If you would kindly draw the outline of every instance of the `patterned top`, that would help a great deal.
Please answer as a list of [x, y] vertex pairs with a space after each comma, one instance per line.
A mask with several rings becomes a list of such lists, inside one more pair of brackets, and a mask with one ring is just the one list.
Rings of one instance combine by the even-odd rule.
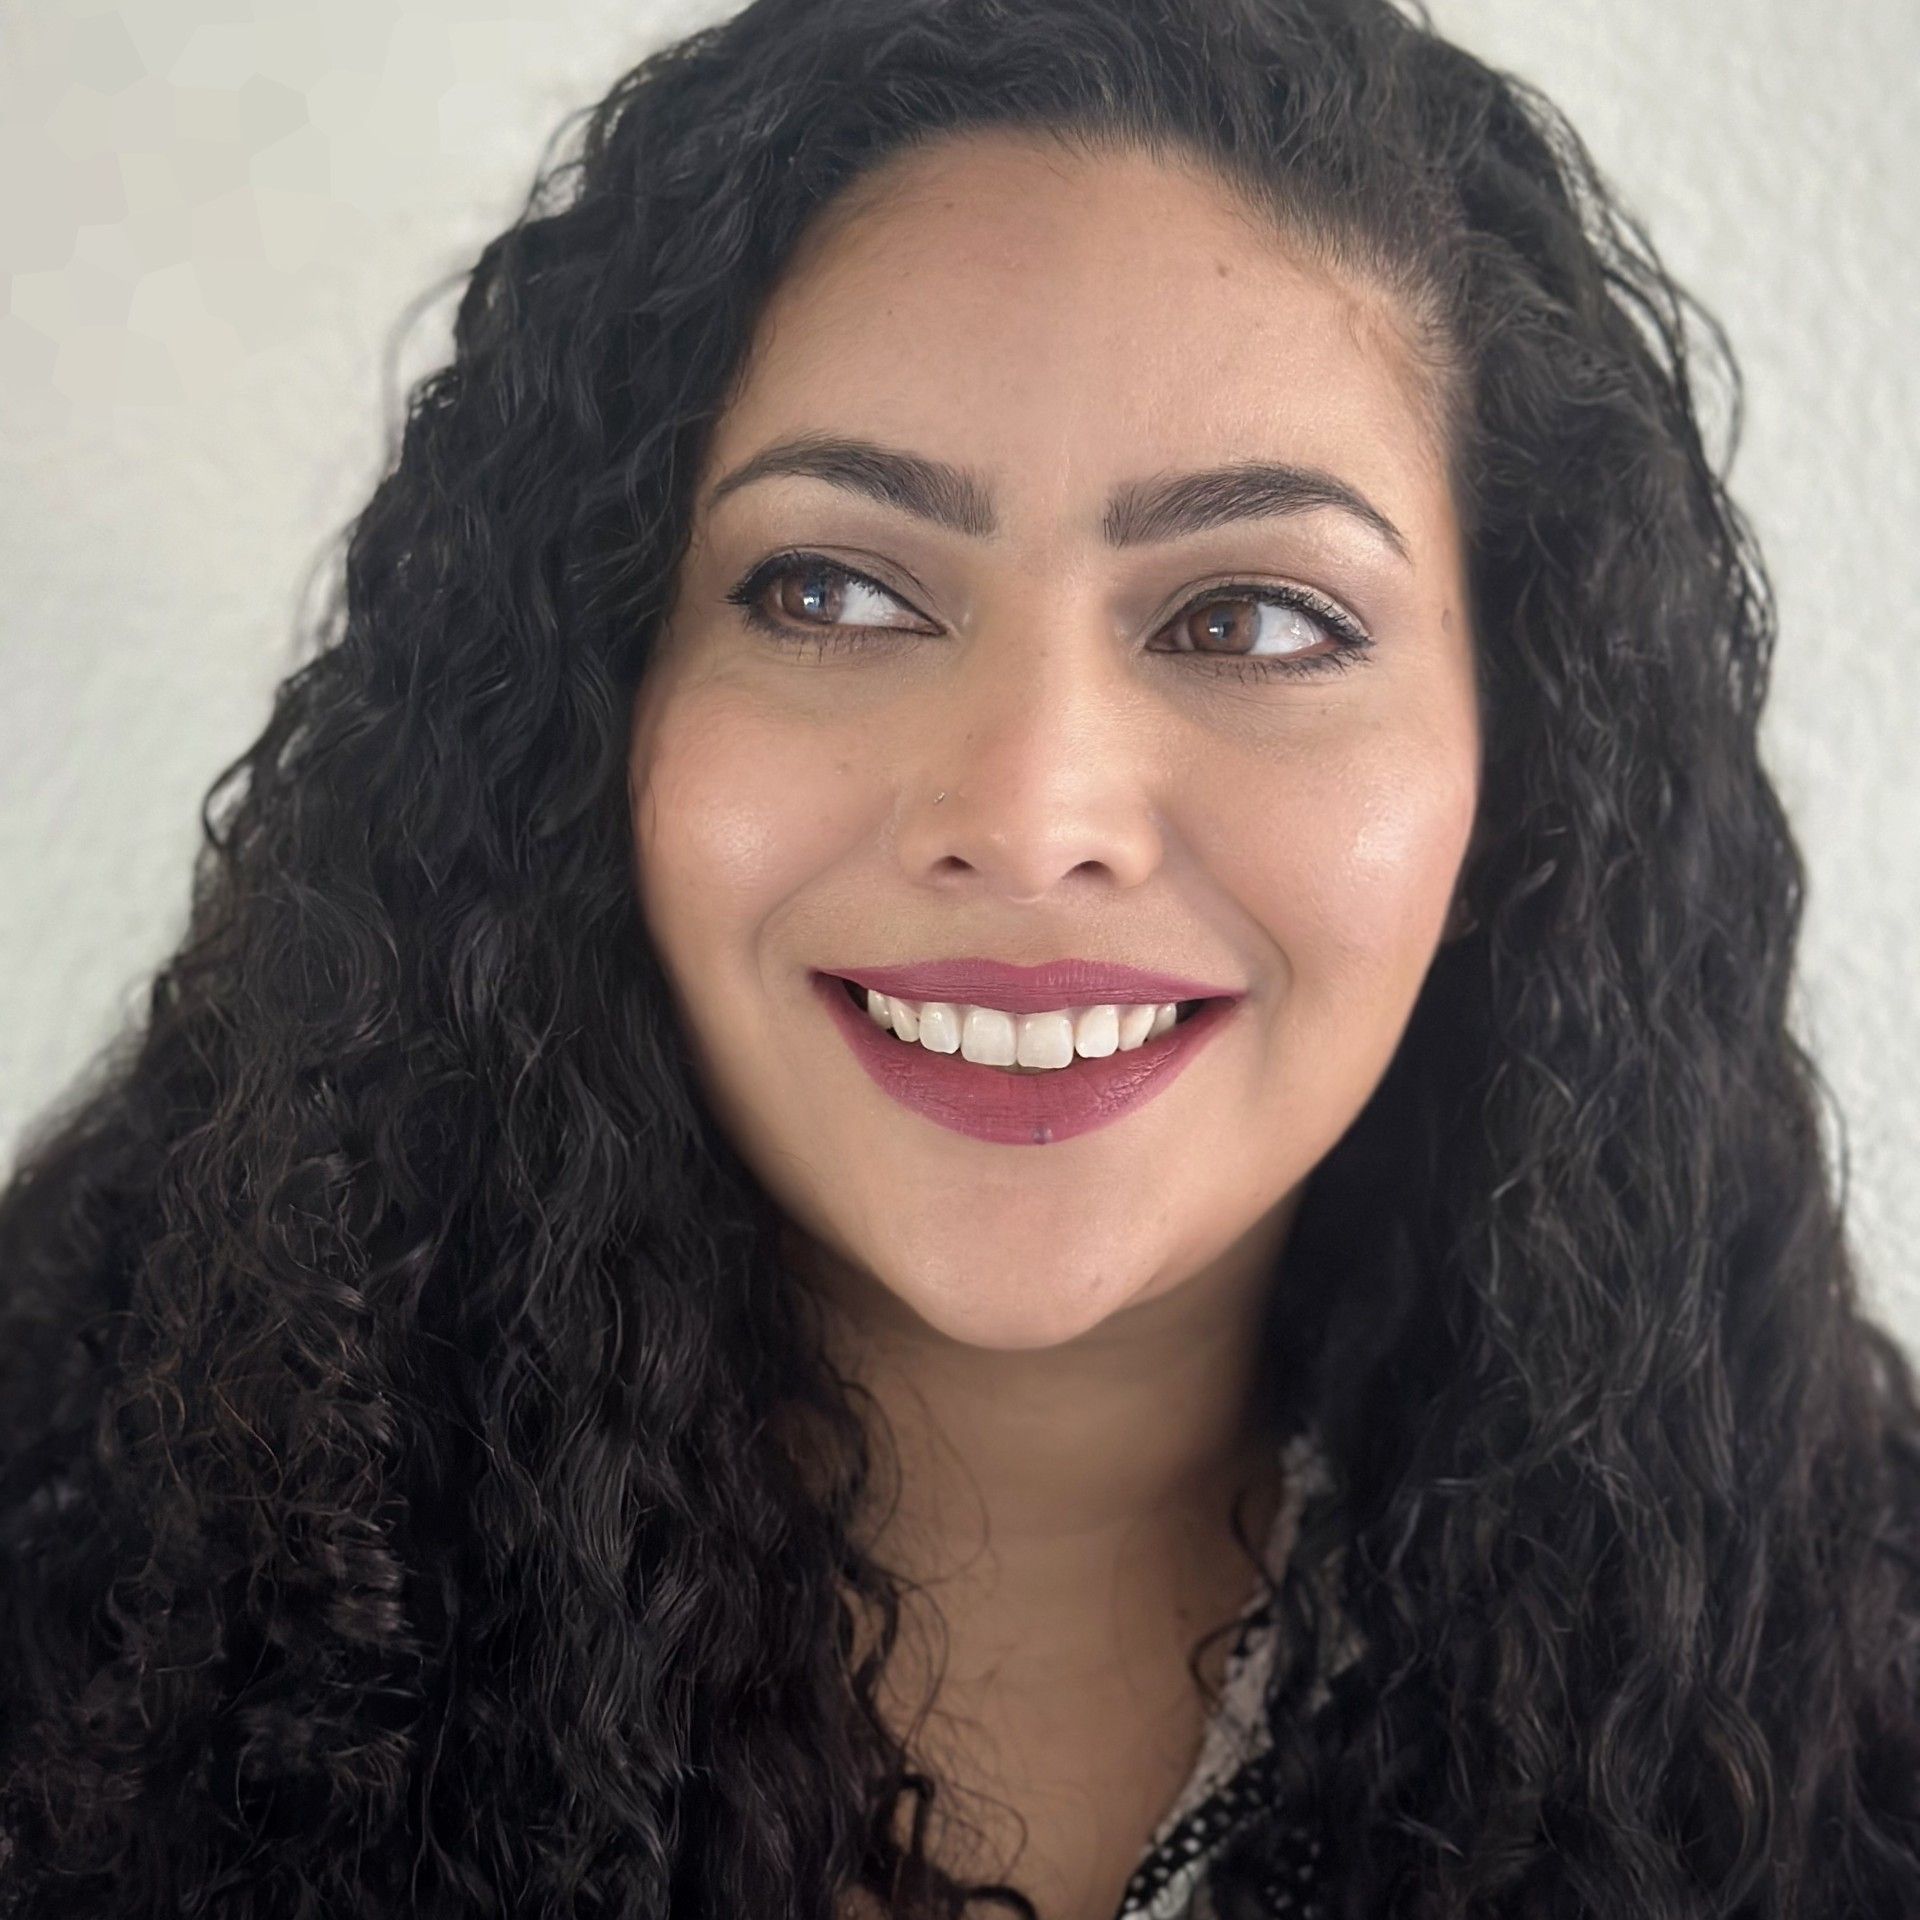
[[[1122, 1896], [1115, 1920], [1217, 1920], [1203, 1881], [1206, 1867], [1222, 1845], [1249, 1817], [1271, 1806], [1273, 1769], [1264, 1699], [1278, 1646], [1272, 1598], [1262, 1589], [1242, 1610], [1223, 1680], [1220, 1703], [1208, 1723], [1194, 1768], [1157, 1827]], [[1295, 1435], [1281, 1449], [1286, 1476], [1282, 1501], [1265, 1545], [1265, 1560], [1276, 1581], [1283, 1575], [1305, 1503], [1332, 1490], [1331, 1474], [1316, 1434]], [[1320, 1840], [1302, 1826], [1276, 1878], [1263, 1892], [1268, 1912], [1298, 1920], [1325, 1920], [1315, 1890]], [[1308, 1703], [1311, 1712], [1327, 1698], [1329, 1680], [1357, 1658], [1363, 1644], [1356, 1628], [1342, 1617], [1335, 1628], [1335, 1654], [1316, 1681]]]

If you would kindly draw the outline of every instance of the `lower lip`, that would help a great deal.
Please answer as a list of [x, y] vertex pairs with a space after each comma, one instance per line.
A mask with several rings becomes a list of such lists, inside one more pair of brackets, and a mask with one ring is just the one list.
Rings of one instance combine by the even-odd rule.
[[958, 1054], [940, 1054], [900, 1039], [852, 1001], [843, 979], [816, 972], [812, 985], [862, 1066], [879, 1087], [904, 1106], [950, 1130], [994, 1144], [1053, 1145], [1111, 1124], [1140, 1108], [1170, 1086], [1235, 1009], [1237, 1000], [1211, 999], [1164, 1034], [1138, 1048], [1100, 1058], [1077, 1057], [1070, 1067], [1018, 1075], [967, 1062]]

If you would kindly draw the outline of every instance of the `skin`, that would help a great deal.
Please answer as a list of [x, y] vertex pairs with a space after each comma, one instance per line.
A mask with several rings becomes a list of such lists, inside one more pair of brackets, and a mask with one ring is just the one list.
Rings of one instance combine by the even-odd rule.
[[[657, 652], [634, 701], [631, 778], [637, 889], [716, 1113], [790, 1222], [794, 1266], [826, 1301], [843, 1360], [872, 1390], [899, 1447], [899, 1498], [879, 1537], [891, 1561], [938, 1593], [938, 1622], [904, 1651], [895, 1693], [903, 1729], [938, 1678], [941, 1712], [921, 1737], [948, 1777], [1017, 1811], [1028, 1837], [1018, 1879], [1049, 1917], [1110, 1916], [1139, 1851], [1191, 1765], [1205, 1712], [1184, 1667], [1200, 1629], [1233, 1617], [1253, 1578], [1223, 1516], [1243, 1488], [1259, 1540], [1281, 1494], [1253, 1409], [1254, 1325], [1275, 1285], [1304, 1181], [1381, 1080], [1448, 924], [1479, 804], [1481, 739], [1461, 537], [1418, 363], [1387, 296], [1319, 269], [1203, 172], [1135, 154], [1078, 157], [1025, 135], [953, 138], [889, 165], [816, 225], [771, 300], [697, 478], [692, 538]], [[1233, 1019], [1165, 1093], [1113, 1125], [1044, 1148], [980, 1143], [901, 1109], [872, 1084], [814, 999], [808, 972], [944, 954], [1119, 959], [1245, 990]], [[1405, 557], [1349, 512], [1270, 513], [1127, 548], [1102, 540], [1105, 503], [1123, 483], [1259, 459], [1335, 474], [1400, 530]], [[999, 531], [978, 538], [807, 475], [763, 478], [711, 502], [714, 483], [763, 449], [803, 432], [857, 437], [968, 469], [989, 493]], [[1292, 583], [1346, 608], [1375, 643], [1349, 670], [1248, 680], [1172, 648], [1194, 589], [1226, 589], [1183, 630], [1237, 649], [1329, 651], [1325, 628], [1247, 604], [1248, 591]], [[880, 582], [822, 602], [798, 579], [760, 595], [795, 645], [750, 630], [727, 590], [784, 546], [815, 550]], [[810, 617], [866, 628], [849, 651], [804, 651]], [[1005, 1868], [1023, 1829], [1006, 1821], [961, 1860]]]

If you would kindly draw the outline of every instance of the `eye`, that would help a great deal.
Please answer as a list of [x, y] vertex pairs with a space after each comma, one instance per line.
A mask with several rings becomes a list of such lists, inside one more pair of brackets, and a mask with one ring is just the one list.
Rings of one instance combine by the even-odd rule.
[[[1204, 671], [1232, 673], [1248, 681], [1282, 674], [1300, 677], [1347, 669], [1368, 652], [1373, 644], [1359, 624], [1332, 601], [1304, 587], [1233, 582], [1207, 588], [1193, 598], [1160, 633], [1175, 635], [1177, 644], [1148, 650], [1185, 656], [1203, 664]], [[726, 600], [740, 607], [748, 625], [793, 649], [873, 651], [883, 637], [938, 634], [937, 624], [862, 619], [864, 615], [913, 611], [900, 596], [861, 572], [816, 553], [788, 552], [768, 557], [726, 593]], [[776, 610], [766, 607], [770, 587]]]
[[[774, 555], [757, 566], [725, 596], [740, 607], [749, 626], [783, 640], [820, 648], [870, 645], [860, 634], [938, 632], [931, 623], [915, 626], [868, 618], [891, 609], [912, 613], [900, 597], [863, 573], [816, 554], [790, 553]], [[763, 603], [770, 597], [775, 605], [771, 613]]]
[[1188, 654], [1257, 674], [1271, 672], [1300, 675], [1343, 670], [1357, 662], [1373, 643], [1356, 621], [1333, 602], [1306, 588], [1235, 583], [1209, 588], [1188, 603], [1163, 632], [1175, 635], [1176, 645], [1156, 651]]

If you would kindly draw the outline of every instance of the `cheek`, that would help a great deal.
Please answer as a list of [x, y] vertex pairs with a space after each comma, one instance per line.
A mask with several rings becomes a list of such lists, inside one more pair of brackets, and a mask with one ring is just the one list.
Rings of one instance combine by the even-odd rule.
[[1256, 796], [1256, 824], [1241, 836], [1248, 899], [1294, 971], [1399, 976], [1423, 973], [1438, 943], [1471, 828], [1476, 796], [1471, 756], [1385, 734], [1362, 752], [1349, 742], [1322, 766], [1300, 763], [1245, 784], [1243, 793]]
[[754, 928], [777, 910], [845, 837], [854, 808], [853, 762], [824, 734], [779, 718], [719, 686], [665, 689], [644, 704], [636, 719], [629, 761], [637, 883], [646, 920], [660, 944], [682, 961], [696, 957], [680, 950], [691, 940], [718, 939]]

